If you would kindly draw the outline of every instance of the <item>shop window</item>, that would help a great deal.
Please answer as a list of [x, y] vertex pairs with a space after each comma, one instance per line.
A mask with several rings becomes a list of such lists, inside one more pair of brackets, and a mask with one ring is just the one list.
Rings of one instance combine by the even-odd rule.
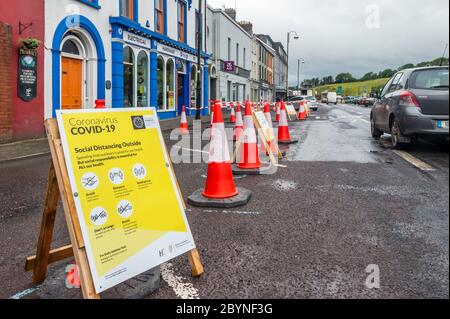
[[163, 58], [159, 57], [157, 61], [157, 69], [158, 89], [158, 107], [159, 111], [164, 109], [165, 101], [165, 84], [164, 86], [165, 80], [164, 74], [165, 72], [165, 63]]
[[183, 1], [178, 1], [178, 41], [181, 42], [185, 42], [186, 40], [186, 5]]
[[169, 59], [167, 62], [166, 71], [166, 89], [167, 87], [166, 96], [167, 105], [166, 109], [173, 110], [175, 107], [175, 80], [174, 82], [175, 67], [173, 59]]
[[156, 28], [156, 32], [163, 34], [165, 33], [165, 0], [155, 0], [155, 12]]
[[145, 52], [141, 51], [138, 56], [137, 63], [137, 107], [145, 107], [149, 106], [148, 101], [148, 58]]
[[134, 72], [134, 55], [133, 50], [129, 47], [125, 47], [124, 50], [124, 107], [134, 107], [134, 77], [135, 79]]

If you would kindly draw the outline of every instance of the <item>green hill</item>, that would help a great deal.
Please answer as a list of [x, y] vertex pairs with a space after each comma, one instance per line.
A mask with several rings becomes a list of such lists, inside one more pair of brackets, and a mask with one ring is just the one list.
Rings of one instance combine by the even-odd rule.
[[336, 92], [338, 87], [342, 85], [343, 91], [343, 96], [360, 96], [365, 93], [369, 94], [377, 91], [385, 85], [390, 78], [383, 78], [379, 79], [361, 82], [357, 82], [337, 84], [333, 84], [321, 86], [315, 88], [317, 94], [320, 95], [322, 92], [327, 91], [332, 92]]

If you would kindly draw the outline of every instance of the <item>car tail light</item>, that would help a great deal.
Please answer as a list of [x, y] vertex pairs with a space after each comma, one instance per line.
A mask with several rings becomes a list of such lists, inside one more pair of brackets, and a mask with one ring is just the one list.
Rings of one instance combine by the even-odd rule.
[[399, 104], [402, 106], [412, 107], [416, 107], [420, 108], [420, 106], [419, 102], [417, 98], [412, 92], [408, 91], [405, 91], [400, 94], [400, 99]]

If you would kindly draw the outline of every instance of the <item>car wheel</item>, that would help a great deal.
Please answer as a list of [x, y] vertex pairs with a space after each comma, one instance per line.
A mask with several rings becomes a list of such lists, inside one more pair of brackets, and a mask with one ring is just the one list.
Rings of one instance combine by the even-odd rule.
[[378, 139], [383, 135], [383, 132], [376, 128], [376, 126], [373, 117], [371, 119], [371, 134], [373, 138]]
[[392, 144], [394, 149], [400, 149], [404, 147], [406, 145], [401, 141], [405, 139], [404, 138], [401, 132], [400, 125], [400, 124], [397, 119], [394, 119], [392, 123], [391, 132], [391, 136]]

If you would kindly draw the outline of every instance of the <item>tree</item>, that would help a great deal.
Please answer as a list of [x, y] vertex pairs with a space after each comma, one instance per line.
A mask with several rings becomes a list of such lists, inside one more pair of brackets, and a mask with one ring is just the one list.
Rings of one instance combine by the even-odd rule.
[[415, 67], [414, 64], [410, 63], [408, 64], [406, 64], [402, 66], [397, 70], [400, 71], [407, 69], [413, 68]]
[[381, 72], [380, 77], [381, 78], [389, 78], [393, 76], [396, 72], [395, 70], [389, 69], [385, 69], [385, 70]]
[[378, 78], [378, 75], [376, 73], [370, 72], [366, 74], [359, 80], [364, 81], [373, 80]]
[[342, 83], [353, 82], [357, 80], [351, 75], [353, 74], [347, 73], [341, 73], [336, 76], [336, 77], [335, 83]]
[[447, 58], [438, 58], [430, 62], [431, 67], [432, 66], [449, 65], [449, 59]]

